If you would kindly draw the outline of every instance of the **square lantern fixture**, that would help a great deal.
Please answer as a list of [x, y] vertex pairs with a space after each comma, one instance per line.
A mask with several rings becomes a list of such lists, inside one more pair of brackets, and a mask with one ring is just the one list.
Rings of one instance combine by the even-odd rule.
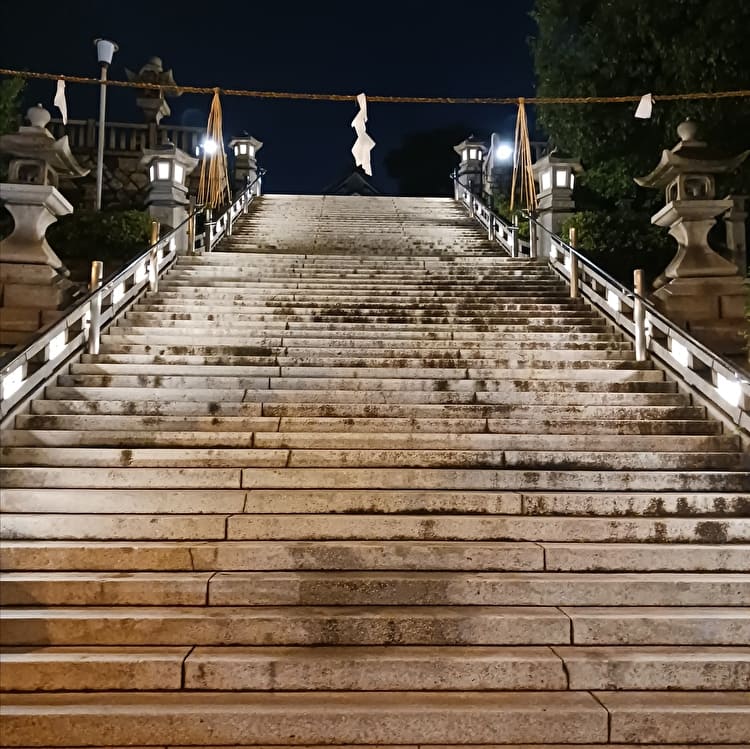
[[263, 143], [252, 136], [243, 135], [245, 136], [234, 138], [230, 141], [229, 146], [236, 160], [245, 163], [255, 159], [258, 151], [262, 148]]
[[583, 171], [580, 162], [575, 159], [568, 159], [559, 157], [553, 153], [538, 160], [533, 166], [534, 175], [539, 185], [539, 196], [554, 192], [558, 193], [562, 192], [568, 193], [574, 189], [576, 176]]

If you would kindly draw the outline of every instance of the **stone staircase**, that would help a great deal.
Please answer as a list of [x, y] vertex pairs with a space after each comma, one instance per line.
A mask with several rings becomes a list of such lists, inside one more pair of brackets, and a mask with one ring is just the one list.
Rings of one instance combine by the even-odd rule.
[[750, 473], [741, 442], [650, 363], [636, 363], [630, 343], [566, 290], [544, 263], [499, 256], [457, 205], [447, 200], [265, 196], [213, 255], [185, 258], [102, 338], [101, 353], [72, 363], [2, 434], [2, 726], [1, 746], [455, 746], [460, 745], [712, 746], [750, 744]]

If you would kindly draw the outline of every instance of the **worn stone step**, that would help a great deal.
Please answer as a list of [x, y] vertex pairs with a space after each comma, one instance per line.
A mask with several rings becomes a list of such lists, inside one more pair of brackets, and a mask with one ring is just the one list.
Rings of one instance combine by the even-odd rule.
[[[182, 467], [187, 468], [202, 466], [211, 469], [230, 467], [243, 468], [249, 466], [286, 466], [289, 460], [289, 450], [276, 450], [229, 448], [110, 448], [100, 447], [96, 450], [80, 447], [3, 447], [0, 451], [0, 463], [4, 466], [68, 466], [73, 470], [85, 467], [131, 467], [135, 468]], [[454, 462], [460, 458], [439, 455], [431, 456], [431, 451], [425, 451], [426, 457], [423, 462]]]
[[719, 742], [750, 743], [750, 693], [746, 690], [738, 692], [597, 692], [596, 697], [607, 710], [610, 716], [610, 741], [642, 743], [644, 735], [654, 742], [681, 742], [699, 744], [713, 744]]
[[659, 607], [564, 607], [560, 610], [570, 618], [572, 629], [572, 642], [577, 645], [734, 645], [746, 646], [750, 639], [750, 607], [712, 605], [705, 608], [675, 604]]
[[750, 647], [614, 647], [555, 646], [553, 650], [563, 660], [569, 681], [568, 688], [574, 690], [747, 690], [750, 686]]
[[4, 466], [130, 467], [135, 468], [162, 467], [239, 467], [339, 468], [346, 465], [358, 469], [372, 467], [435, 468], [439, 469], [476, 467], [489, 468], [514, 468], [525, 467], [537, 470], [561, 469], [646, 470], [695, 470], [740, 469], [744, 461], [742, 454], [731, 452], [697, 453], [685, 452], [581, 451], [577, 452], [558, 449], [523, 450], [399, 448], [369, 449], [287, 449], [224, 447], [98, 447], [96, 452], [85, 447], [51, 446], [17, 447], [10, 446], [0, 449], [0, 463]]
[[526, 493], [523, 498], [523, 513], [531, 515], [629, 516], [638, 515], [659, 517], [674, 515], [686, 517], [704, 515], [750, 517], [750, 491], [741, 493], [724, 492], [716, 493], [693, 493], [689, 491], [667, 493], [587, 493], [583, 492], [569, 493]]
[[[412, 605], [593, 606], [666, 606], [678, 599], [684, 606], [750, 606], [750, 576], [730, 573], [677, 574], [665, 573], [549, 573], [523, 572], [465, 574], [429, 572], [217, 572], [208, 583], [208, 600], [211, 605], [342, 605], [346, 606], [395, 605], [408, 602]], [[24, 584], [35, 600], [47, 601], [36, 595], [37, 581], [31, 578]], [[39, 573], [52, 576], [59, 574], [60, 588], [66, 588], [65, 596], [72, 594], [63, 573]], [[39, 584], [40, 594], [45, 597], [51, 585]], [[6, 577], [24, 577], [28, 573], [7, 573]], [[81, 595], [107, 595], [98, 589]], [[94, 573], [91, 588], [95, 583], [101, 573]], [[70, 605], [77, 605], [76, 600], [64, 600]], [[99, 605], [110, 604], [106, 597]]]
[[619, 519], [601, 518], [578, 518], [540, 519], [526, 516], [486, 517], [471, 515], [364, 515], [348, 516], [275, 514], [271, 515], [232, 515], [228, 513], [152, 514], [141, 511], [133, 515], [105, 505], [103, 513], [79, 514], [68, 511], [62, 514], [8, 513], [4, 519], [2, 533], [5, 538], [148, 539], [200, 539], [202, 534], [207, 539], [256, 540], [296, 539], [313, 541], [340, 540], [404, 540], [489, 541], [502, 540], [569, 543], [578, 542], [603, 543], [617, 542], [676, 543], [747, 543], [750, 539], [750, 523], [747, 518], [698, 520], [678, 518], [660, 520], [648, 518]]
[[[750, 486], [750, 472], [701, 471], [687, 472], [661, 470], [628, 472], [600, 470], [588, 471], [528, 471], [469, 469], [424, 469], [300, 468], [296, 469], [246, 469], [242, 471], [242, 485], [247, 488], [344, 489], [398, 489], [529, 490], [587, 490], [676, 491], [687, 485], [694, 491], [720, 491], [743, 492]], [[29, 481], [35, 475], [24, 469]], [[13, 481], [23, 480], [14, 473]]]
[[595, 518], [514, 516], [440, 515], [407, 515], [371, 514], [321, 515], [293, 514], [288, 507], [283, 514], [254, 515], [248, 514], [231, 516], [228, 522], [228, 539], [279, 539], [292, 537], [321, 540], [332, 539], [434, 539], [511, 540], [571, 542], [625, 542], [720, 543], [729, 541], [739, 543], [750, 541], [750, 518], [622, 518], [600, 517]]
[[184, 647], [132, 648], [98, 647], [44, 647], [32, 650], [25, 648], [0, 648], [0, 690], [4, 692], [17, 692], [138, 690], [178, 690], [182, 688], [183, 663], [191, 649]]
[[200, 571], [320, 570], [446, 570], [540, 571], [544, 568], [543, 551], [538, 544], [518, 542], [491, 542], [389, 541], [367, 542], [230, 541], [212, 542], [200, 537], [193, 542], [137, 541], [6, 541], [0, 554], [0, 566], [7, 571], [129, 571], [135, 569], [143, 571], [196, 570]]
[[166, 693], [102, 692], [8, 696], [3, 708], [5, 729], [4, 740], [8, 746], [55, 745], [63, 735], [66, 745], [153, 743], [203, 745], [273, 744], [284, 738], [305, 744], [342, 743], [392, 744], [397, 743], [507, 743], [529, 741], [607, 742], [608, 712], [590, 694], [583, 692], [468, 692], [416, 693], [410, 692], [316, 693]]
[[[528, 606], [516, 607], [453, 606], [341, 607], [301, 606], [291, 607], [178, 607], [140, 606], [38, 608], [30, 601], [25, 607], [0, 610], [0, 643], [6, 646], [154, 645], [238, 645], [255, 646], [278, 645], [542, 645], [570, 643], [570, 619], [557, 608]], [[713, 637], [737, 637], [723, 628], [738, 620], [736, 615], [733, 620], [719, 619]], [[747, 640], [738, 642], [730, 639], [729, 644], [746, 644]], [[705, 614], [704, 622], [712, 618]]]
[[700, 572], [706, 570], [732, 572], [750, 572], [750, 544], [729, 545], [723, 542], [725, 538], [724, 530], [718, 523], [709, 527], [700, 527], [701, 535], [714, 536], [719, 544], [693, 543], [676, 545], [668, 535], [665, 543], [594, 543], [586, 542], [562, 543], [542, 542], [545, 554], [545, 569], [551, 571], [585, 571], [594, 572], [617, 571], [651, 572], [662, 571], [681, 571]]

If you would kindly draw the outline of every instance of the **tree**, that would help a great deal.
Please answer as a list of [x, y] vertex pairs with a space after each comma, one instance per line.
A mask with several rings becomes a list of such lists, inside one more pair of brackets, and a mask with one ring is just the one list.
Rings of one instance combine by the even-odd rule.
[[[704, 92], [746, 89], [750, 58], [747, 31], [750, 26], [750, 4], [719, 0], [536, 0], [533, 14], [539, 29], [532, 43], [539, 96], [606, 96]], [[538, 120], [559, 150], [581, 158], [586, 171], [579, 181], [575, 200], [584, 213], [576, 218], [582, 249], [598, 254], [595, 259], [628, 284], [634, 267], [645, 267], [652, 277], [661, 271], [676, 248], [665, 232], [650, 228], [650, 216], [665, 202], [662, 193], [637, 187], [632, 178], [647, 174], [657, 163], [663, 150], [677, 144], [676, 126], [687, 117], [699, 123], [699, 136], [721, 152], [736, 153], [750, 147], [750, 98], [661, 102], [657, 98], [651, 120], [634, 119], [635, 104], [551, 105], [539, 107]], [[721, 182], [724, 191], [750, 191], [750, 169], [746, 166], [740, 174]]]
[[457, 159], [453, 147], [463, 141], [471, 131], [465, 126], [458, 124], [446, 127], [428, 131], [411, 133], [405, 137], [401, 146], [386, 154], [385, 163], [389, 176], [399, 182], [399, 194], [407, 196], [428, 196], [453, 195], [453, 189], [449, 175], [456, 165]]

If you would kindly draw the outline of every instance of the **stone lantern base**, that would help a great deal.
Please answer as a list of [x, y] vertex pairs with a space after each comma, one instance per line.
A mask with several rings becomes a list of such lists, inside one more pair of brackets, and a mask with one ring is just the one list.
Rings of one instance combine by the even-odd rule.
[[0, 347], [12, 347], [29, 339], [35, 331], [60, 317], [60, 311], [70, 306], [80, 288], [66, 277], [67, 271], [44, 238], [47, 227], [60, 216], [71, 212], [72, 208], [55, 187], [43, 185], [1, 184], [0, 195], [14, 219], [14, 232], [0, 243]]
[[687, 330], [692, 335], [713, 351], [725, 355], [735, 356], [743, 353], [747, 346], [747, 335], [750, 331], [750, 325], [745, 317], [747, 291], [742, 278], [737, 276], [675, 278], [655, 292], [652, 298], [657, 309], [668, 318]]

